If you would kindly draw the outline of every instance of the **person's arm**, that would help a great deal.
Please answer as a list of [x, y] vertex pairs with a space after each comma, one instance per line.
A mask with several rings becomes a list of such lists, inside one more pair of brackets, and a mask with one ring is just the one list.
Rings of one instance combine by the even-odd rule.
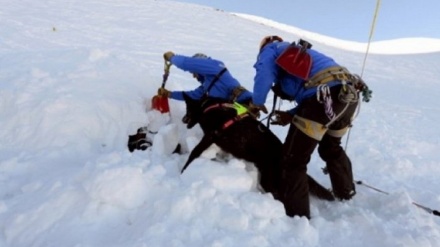
[[273, 84], [276, 80], [277, 74], [276, 58], [277, 58], [276, 50], [275, 46], [270, 45], [265, 47], [261, 52], [258, 57], [257, 61], [254, 66], [256, 70], [256, 74], [254, 78], [253, 97], [253, 103], [256, 105], [264, 105], [265, 101], [266, 101], [267, 95]]
[[197, 100], [201, 98], [203, 96], [204, 92], [204, 90], [202, 86], [200, 86], [196, 88], [196, 89], [188, 91], [174, 91], [170, 92], [170, 98], [177, 100], [185, 101], [184, 100], [183, 93], [187, 94], [190, 98]]
[[177, 67], [182, 70], [193, 73], [204, 75], [213, 75], [217, 74], [225, 67], [223, 63], [217, 60], [209, 58], [195, 58], [179, 55], [175, 55], [171, 57], [170, 62]]

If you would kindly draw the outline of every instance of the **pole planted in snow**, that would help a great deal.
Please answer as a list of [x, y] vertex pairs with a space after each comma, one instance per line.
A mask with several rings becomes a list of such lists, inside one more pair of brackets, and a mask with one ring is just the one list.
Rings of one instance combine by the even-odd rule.
[[[427, 212], [436, 216], [440, 216], [440, 211], [432, 209], [428, 207], [427, 207], [415, 202], [412, 202], [412, 204], [426, 211]], [[356, 184], [365, 186], [366, 187], [376, 191], [384, 194], [389, 195], [389, 193], [385, 191], [379, 189], [367, 184], [362, 181], [358, 180], [359, 181], [355, 181]]]

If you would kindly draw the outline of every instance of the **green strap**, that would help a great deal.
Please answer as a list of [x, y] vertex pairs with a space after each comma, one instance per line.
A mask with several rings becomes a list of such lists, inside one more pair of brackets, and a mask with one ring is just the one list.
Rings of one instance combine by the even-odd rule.
[[233, 105], [234, 109], [236, 109], [237, 113], [237, 115], [241, 115], [247, 113], [248, 109], [244, 106], [236, 102], [234, 102]]

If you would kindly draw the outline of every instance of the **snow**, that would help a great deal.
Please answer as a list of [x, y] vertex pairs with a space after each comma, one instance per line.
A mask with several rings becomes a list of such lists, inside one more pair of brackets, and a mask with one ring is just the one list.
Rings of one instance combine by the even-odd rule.
[[[365, 37], [370, 37], [370, 32], [373, 31], [372, 41], [369, 48], [369, 53], [378, 54], [413, 54], [437, 52], [440, 52], [440, 44], [439, 39], [422, 37], [406, 38], [401, 38], [392, 40], [378, 41], [374, 41], [374, 34], [375, 28], [371, 25], [372, 30], [365, 30]], [[332, 47], [353, 51], [365, 53], [367, 49], [368, 43], [357, 42], [338, 39], [320, 34], [307, 31], [262, 17], [240, 13], [234, 13], [236, 16], [256, 22], [265, 25], [277, 28], [277, 29], [297, 34], [301, 34], [301, 38], [308, 40], [315, 40]]]
[[[411, 203], [416, 202], [435, 210], [440, 209], [439, 182], [439, 134], [440, 109], [437, 105], [440, 94], [438, 85], [440, 56], [439, 41], [420, 38], [382, 42], [374, 49], [374, 42], [364, 68], [363, 61], [365, 51], [349, 43], [293, 28], [286, 29], [272, 23], [245, 19], [241, 15], [190, 4], [154, 0], [39, 1], [22, 0], [2, 2], [0, 30], [0, 192], [0, 247], [61, 246], [65, 247], [132, 246], [362, 246], [440, 246], [440, 219]], [[258, 189], [256, 169], [249, 163], [220, 153], [219, 147], [212, 146], [181, 175], [180, 171], [191, 150], [201, 138], [203, 131], [197, 126], [189, 130], [180, 121], [185, 112], [184, 102], [170, 100], [170, 115], [151, 110], [151, 101], [162, 81], [163, 69], [162, 54], [168, 50], [187, 55], [202, 52], [224, 61], [232, 73], [247, 89], [252, 89], [254, 72], [253, 66], [261, 37], [275, 33], [287, 40], [307, 39], [318, 49], [329, 54], [355, 74], [366, 68], [363, 77], [373, 91], [373, 100], [362, 105], [349, 137], [343, 141], [353, 162], [355, 178], [390, 194], [382, 194], [359, 184], [354, 200], [343, 202], [327, 202], [311, 198], [311, 219], [286, 217], [282, 204]], [[148, 134], [154, 145], [144, 151], [128, 152], [127, 138], [143, 125], [156, 134]], [[194, 89], [198, 84], [189, 74], [172, 67], [166, 87], [172, 90]], [[322, 173], [323, 163], [315, 153], [307, 171], [326, 187], [331, 186], [328, 177]], [[284, 141], [287, 128], [273, 127], [274, 132]], [[179, 142], [182, 147], [183, 154], [172, 153]], [[269, 96], [266, 106], [270, 109], [272, 102]], [[282, 109], [291, 104], [283, 101]]]

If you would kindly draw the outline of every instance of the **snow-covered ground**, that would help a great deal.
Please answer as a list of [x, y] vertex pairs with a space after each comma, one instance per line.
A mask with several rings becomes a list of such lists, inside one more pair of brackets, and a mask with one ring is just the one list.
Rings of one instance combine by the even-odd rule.
[[[425, 53], [440, 52], [440, 43], [438, 38], [415, 37], [411, 38], [403, 38], [392, 40], [379, 41], [370, 43], [369, 53], [378, 54], [416, 54]], [[316, 40], [323, 44], [340, 49], [341, 47], [345, 50], [361, 52], [366, 52], [368, 43], [357, 42], [338, 39], [327, 36], [317, 33], [310, 32], [299, 28], [274, 21], [262, 17], [239, 13], [235, 13], [235, 15], [261, 24], [277, 28], [277, 29], [296, 34], [300, 34], [301, 38], [308, 40]], [[373, 30], [365, 30], [365, 37], [369, 37], [371, 31], [373, 31], [373, 39], [375, 28], [372, 25]], [[381, 25], [379, 23], [375, 25]]]
[[[249, 163], [233, 158], [223, 162], [212, 160], [219, 148], [212, 147], [191, 165], [182, 176], [179, 171], [202, 134], [199, 126], [188, 131], [180, 121], [184, 113], [184, 102], [170, 101], [171, 113], [167, 116], [151, 110], [151, 101], [162, 81], [164, 52], [169, 50], [186, 55], [202, 52], [224, 61], [232, 73], [247, 89], [252, 89], [254, 72], [253, 66], [261, 37], [274, 33], [288, 40], [308, 39], [316, 48], [330, 55], [355, 74], [362, 71], [366, 44], [357, 45], [290, 27], [286, 29], [271, 21], [217, 10], [211, 8], [169, 1], [140, 0], [50, 1], [1, 1], [0, 17], [0, 247], [19, 247], [187, 246], [320, 246], [427, 246], [440, 246], [440, 219], [411, 203], [416, 202], [435, 210], [440, 210], [439, 182], [440, 168], [440, 129], [439, 84], [440, 40], [412, 39], [410, 53], [407, 41], [397, 40], [372, 45], [363, 76], [375, 95], [370, 103], [363, 104], [349, 136], [347, 150], [353, 162], [355, 179], [390, 193], [386, 195], [360, 185], [354, 199], [347, 202], [326, 202], [311, 198], [312, 219], [286, 217], [282, 204], [256, 189], [256, 172]], [[159, 132], [154, 137], [154, 146], [144, 151], [129, 152], [126, 145], [128, 136], [144, 125]], [[166, 88], [173, 90], [191, 89], [199, 85], [190, 75], [173, 67]], [[329, 178], [320, 171], [324, 165], [316, 153], [309, 164], [309, 173], [325, 186], [330, 187]], [[283, 140], [288, 128], [272, 127], [273, 131]], [[184, 154], [172, 154], [176, 143], [181, 143]], [[287, 108], [291, 103], [283, 102], [282, 108]], [[266, 106], [270, 109], [272, 100], [268, 99]]]

